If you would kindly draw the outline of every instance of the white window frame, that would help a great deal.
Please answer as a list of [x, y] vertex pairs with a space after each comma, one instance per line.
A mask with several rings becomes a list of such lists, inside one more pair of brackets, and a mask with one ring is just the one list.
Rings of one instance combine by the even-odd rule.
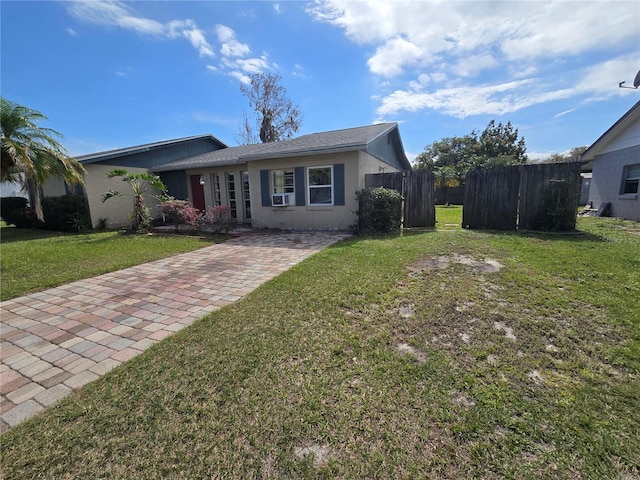
[[[637, 195], [640, 191], [640, 164], [632, 164], [630, 165], [626, 165], [623, 170], [623, 175], [621, 189], [621, 195]], [[635, 180], [639, 181], [638, 182], [635, 192], [626, 192], [627, 182]]]
[[[334, 205], [335, 181], [333, 165], [325, 165], [319, 166], [307, 167], [306, 171], [307, 175], [307, 203], [309, 206], [326, 207]], [[331, 177], [331, 183], [324, 185], [311, 185], [310, 176], [311, 170], [320, 170], [323, 169], [329, 169]], [[311, 198], [311, 191], [314, 189], [319, 189], [322, 188], [331, 188], [331, 199], [330, 203], [312, 203]]]

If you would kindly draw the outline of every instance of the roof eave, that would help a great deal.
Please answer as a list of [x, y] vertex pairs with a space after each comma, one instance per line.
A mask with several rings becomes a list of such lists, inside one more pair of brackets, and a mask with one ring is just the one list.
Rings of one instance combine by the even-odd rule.
[[611, 137], [616, 135], [618, 131], [626, 127], [630, 122], [634, 120], [636, 116], [640, 116], [640, 101], [639, 101], [631, 107], [627, 112], [596, 140], [580, 157], [583, 162], [591, 162], [606, 146], [608, 141]]
[[223, 148], [228, 148], [228, 146], [213, 135], [209, 134], [204, 134], [202, 135], [182, 138], [180, 139], [157, 142], [133, 147], [114, 150], [101, 153], [97, 153], [82, 155], [75, 157], [80, 163], [86, 164], [90, 164], [125, 156], [142, 153], [164, 147], [168, 145], [175, 145], [199, 139], [211, 139]]

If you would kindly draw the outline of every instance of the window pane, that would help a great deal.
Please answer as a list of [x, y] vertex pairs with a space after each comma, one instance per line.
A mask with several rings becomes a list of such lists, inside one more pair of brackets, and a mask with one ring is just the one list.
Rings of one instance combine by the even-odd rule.
[[640, 181], [638, 179], [634, 179], [632, 180], [628, 180], [625, 182], [623, 194], [638, 193], [638, 189]]
[[308, 172], [309, 182], [309, 186], [318, 185], [332, 185], [331, 170], [330, 166], [325, 168], [309, 168]]
[[310, 204], [332, 204], [332, 187], [316, 187], [314, 188], [310, 188], [309, 192], [310, 198]]
[[294, 175], [293, 170], [273, 170], [272, 173], [272, 183], [273, 193], [294, 193]]

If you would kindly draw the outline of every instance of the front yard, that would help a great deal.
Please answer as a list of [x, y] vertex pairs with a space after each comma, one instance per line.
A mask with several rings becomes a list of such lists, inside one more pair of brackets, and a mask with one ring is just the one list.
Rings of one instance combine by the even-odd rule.
[[609, 219], [580, 218], [581, 235], [532, 235], [468, 231], [450, 226], [431, 231], [394, 236], [348, 239], [306, 260], [238, 302], [206, 317], [66, 398], [60, 404], [0, 436], [3, 478], [213, 478], [236, 479], [261, 478], [519, 478], [631, 479], [640, 477], [640, 224]]
[[0, 295], [2, 301], [29, 293], [146, 262], [189, 251], [220, 241], [222, 237], [210, 237], [122, 235], [115, 231], [84, 233], [62, 233], [40, 230], [30, 230], [7, 227], [3, 225], [0, 231], [0, 272], [2, 284]]

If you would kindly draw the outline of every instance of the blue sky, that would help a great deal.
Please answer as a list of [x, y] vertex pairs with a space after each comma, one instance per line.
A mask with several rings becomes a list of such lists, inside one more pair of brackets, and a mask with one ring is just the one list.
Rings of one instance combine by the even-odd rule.
[[285, 1], [275, 2], [156, 1], [138, 2], [30, 2], [5, 1], [1, 2], [1, 92], [4, 97], [42, 112], [50, 118], [46, 125], [64, 134], [63, 144], [75, 155], [210, 132], [229, 146], [237, 145], [237, 133], [248, 104], [239, 87], [254, 72], [278, 72], [291, 100], [300, 106], [305, 118], [299, 134], [397, 121], [410, 160], [435, 140], [483, 130], [490, 121], [511, 122], [525, 139], [530, 158], [568, 151], [575, 146], [590, 145], [640, 98], [640, 90], [618, 89], [620, 80], [630, 86], [640, 66], [640, 1], [485, 2], [369, 1], [320, 0], [316, 2]]

